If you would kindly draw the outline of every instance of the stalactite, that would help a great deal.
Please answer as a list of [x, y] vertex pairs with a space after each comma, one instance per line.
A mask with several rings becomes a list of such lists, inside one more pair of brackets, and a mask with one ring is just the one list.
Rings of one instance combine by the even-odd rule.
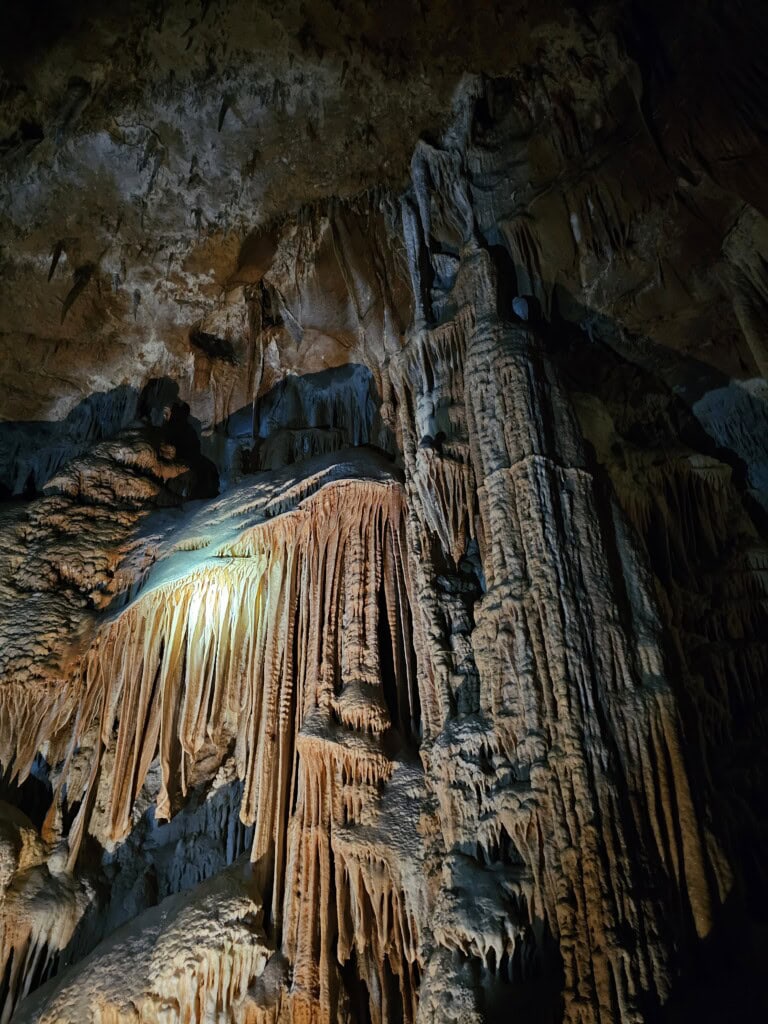
[[399, 357], [394, 373], [400, 401], [409, 412], [404, 434], [405, 456], [410, 467], [409, 481], [419, 497], [419, 505], [428, 527], [457, 564], [466, 549], [468, 540], [474, 536], [473, 479], [468, 447], [463, 406], [464, 384], [464, 350], [460, 340], [472, 316], [471, 308], [463, 311], [463, 317], [428, 332], [417, 333]]
[[[658, 615], [640, 610], [629, 634], [620, 617], [610, 571], [612, 538], [603, 534], [597, 491], [582, 456], [578, 429], [554, 370], [533, 331], [504, 325], [496, 314], [496, 288], [485, 253], [463, 253], [455, 288], [472, 310], [461, 307], [450, 328], [423, 328], [410, 343], [421, 353], [449, 332], [461, 366], [466, 418], [451, 429], [467, 438], [479, 512], [477, 532], [486, 591], [475, 606], [472, 646], [479, 679], [479, 720], [455, 721], [451, 703], [442, 702], [442, 726], [429, 748], [429, 777], [441, 799], [441, 826], [447, 850], [467, 848], [488, 816], [504, 822], [516, 850], [531, 871], [530, 903], [519, 922], [523, 931], [538, 913], [550, 922], [561, 950], [567, 1021], [640, 1021], [645, 992], [663, 1000], [669, 992], [672, 971], [668, 932], [708, 934], [712, 921], [713, 879], [722, 869], [717, 851], [708, 847], [692, 799], [681, 747], [676, 703], [665, 681]], [[440, 900], [442, 940], [484, 960], [489, 948], [467, 937], [467, 916], [448, 895], [452, 884], [445, 879]], [[451, 535], [434, 527], [435, 487], [426, 496], [414, 485], [417, 513], [450, 555]], [[678, 922], [662, 925], [664, 894], [681, 889], [687, 906]], [[420, 654], [439, 664], [443, 633], [437, 628]], [[400, 409], [418, 428], [419, 406], [403, 387]], [[641, 950], [620, 940], [622, 927], [644, 936]], [[513, 946], [511, 939], [493, 945], [495, 962]], [[660, 887], [654, 896], [639, 897], [652, 876]], [[417, 478], [415, 443], [404, 451]], [[629, 793], [629, 818], [617, 795]], [[441, 698], [422, 692], [424, 706]], [[644, 844], [644, 858], [634, 857], [638, 841]], [[436, 621], [446, 613], [433, 603]], [[631, 585], [642, 587], [640, 570]]]
[[[766, 709], [760, 685], [768, 658], [765, 641], [766, 549], [742, 503], [731, 466], [682, 447], [678, 452], [663, 454], [629, 445], [612, 432], [613, 453], [595, 439], [600, 458], [606, 466], [633, 539], [625, 545], [638, 544], [653, 571], [661, 601], [657, 620], [665, 625], [676, 670], [676, 689], [686, 730], [692, 738], [699, 786], [706, 792], [711, 805], [707, 827], [711, 866], [722, 899], [734, 884], [734, 873], [719, 849], [723, 847], [732, 861], [745, 863], [752, 884], [764, 876], [761, 851], [767, 839], [742, 801], [732, 800], [736, 780], [728, 767], [734, 755], [754, 763], [754, 771], [738, 785], [748, 796], [761, 789], [764, 770], [754, 753], [766, 728]], [[628, 576], [628, 589], [642, 571], [634, 566]], [[649, 779], [658, 771], [655, 765], [648, 765]], [[751, 722], [747, 733], [738, 723]], [[585, 428], [590, 431], [590, 418], [584, 416]]]
[[0, 718], [4, 726], [0, 730], [0, 763], [22, 783], [28, 776], [38, 751], [51, 747], [54, 753], [67, 740], [63, 738], [67, 731], [76, 705], [77, 695], [66, 680], [60, 680], [46, 685], [42, 684], [35, 701], [31, 703], [28, 683], [8, 681], [0, 685]]
[[[185, 795], [196, 760], [208, 740], [221, 749], [234, 742], [240, 776], [247, 780], [242, 818], [251, 823], [258, 811], [252, 787], [280, 754], [266, 736], [291, 717], [295, 698], [300, 720], [322, 693], [333, 664], [304, 664], [304, 677], [294, 680], [290, 640], [296, 628], [297, 580], [314, 587], [338, 588], [337, 576], [348, 582], [343, 605], [355, 616], [355, 602], [369, 593], [374, 619], [376, 594], [382, 579], [363, 580], [354, 574], [383, 557], [354, 547], [378, 534], [377, 546], [394, 543], [389, 518], [398, 514], [396, 491], [353, 484], [357, 499], [369, 505], [369, 517], [345, 515], [347, 484], [312, 498], [302, 510], [274, 519], [225, 547], [181, 583], [147, 593], [103, 632], [81, 669], [83, 698], [74, 737], [96, 714], [101, 721], [99, 742], [104, 750], [115, 748], [114, 787], [108, 794], [104, 836], [116, 843], [131, 829], [131, 806], [158, 749], [163, 767], [163, 786], [158, 800], [157, 817], [167, 817], [172, 808], [174, 780], [179, 769], [181, 796]], [[325, 651], [325, 658], [359, 656], [367, 650], [362, 636], [341, 634], [337, 642], [330, 626], [332, 650]], [[82, 799], [82, 818], [88, 817], [86, 785], [78, 791], [65, 770], [69, 803]], [[322, 609], [309, 605], [307, 629], [322, 632]], [[347, 566], [325, 560], [329, 556], [351, 544]], [[311, 579], [313, 558], [327, 581], [319, 585]], [[376, 665], [368, 670], [372, 686], [379, 680]], [[406, 602], [402, 591], [389, 597]], [[393, 622], [401, 615], [392, 607]]]
[[46, 858], [45, 848], [39, 842], [30, 823], [18, 822], [12, 818], [6, 824], [0, 811], [0, 834], [10, 825], [21, 833], [21, 848], [11, 864], [0, 864], [7, 874], [0, 897], [0, 1019], [7, 1024], [21, 999], [28, 995], [33, 985], [39, 985], [45, 979], [72, 939], [79, 923], [95, 896], [89, 886], [71, 877], [65, 869], [66, 853], [59, 848]]
[[[81, 700], [70, 724], [70, 747], [44, 833], [53, 841], [61, 830], [64, 807], [79, 808], [67, 834], [69, 870], [75, 869], [85, 835], [90, 833], [109, 849], [119, 847], [136, 826], [135, 806], [151, 765], [159, 759], [160, 782], [154, 817], [170, 818], [188, 797], [211, 752], [233, 750], [235, 775], [244, 782], [239, 817], [252, 831], [251, 855], [256, 889], [268, 902], [270, 927], [280, 932], [285, 921], [284, 952], [293, 967], [290, 1001], [298, 1020], [304, 1004], [310, 1019], [330, 1021], [340, 998], [334, 889], [346, 878], [349, 911], [355, 915], [354, 942], [374, 987], [384, 992], [380, 957], [386, 957], [414, 1019], [416, 985], [412, 975], [418, 955], [403, 890], [381, 889], [381, 867], [332, 849], [334, 831], [371, 817], [380, 792], [396, 767], [382, 740], [394, 728], [406, 743], [419, 733], [419, 708], [412, 667], [407, 558], [401, 541], [403, 496], [396, 482], [351, 480], [330, 483], [289, 509], [273, 504], [274, 515], [223, 544], [179, 581], [147, 588], [99, 634], [74, 683]], [[209, 983], [196, 974], [193, 981], [204, 995]], [[382, 643], [388, 645], [386, 674], [381, 663]], [[208, 1019], [198, 1006], [191, 1019]], [[183, 1010], [186, 989], [175, 996]]]
[[[629, 916], [633, 929], [659, 935], [661, 904], [636, 903], [633, 869], [626, 863], [634, 835], [656, 834], [655, 858], [669, 880], [685, 890], [698, 934], [704, 937], [711, 926], [711, 897], [702, 843], [679, 747], [674, 701], [663, 681], [664, 664], [654, 635], [627, 636], [614, 610], [619, 606], [611, 593], [606, 539], [601, 534], [594, 486], [580, 456], [578, 434], [554, 375], [530, 330], [504, 328], [491, 317], [479, 322], [469, 343], [467, 405], [485, 537], [483, 563], [489, 587], [478, 616], [476, 650], [485, 652], [479, 664], [482, 683], [499, 680], [484, 699], [491, 720], [511, 714], [508, 756], [526, 766], [548, 822], [539, 858], [544, 864], [553, 857], [543, 897], [558, 931], [566, 974], [567, 1018], [577, 1020], [598, 1010], [599, 1020], [632, 1019], [638, 1014], [638, 995], [650, 987], [664, 997], [669, 983], [663, 954], [646, 941], [646, 963], [617, 940], [616, 927]], [[626, 821], [615, 799], [617, 781], [641, 797], [634, 804], [634, 822]], [[497, 668], [505, 649], [518, 682], [509, 694], [496, 688], [511, 677]], [[574, 910], [552, 899], [551, 886], [558, 875]], [[661, 774], [661, 805], [657, 806], [647, 786]], [[613, 822], [598, 834], [591, 821]], [[591, 964], [586, 976], [579, 965]]]
[[[653, 429], [670, 431], [663, 451], [650, 444], [626, 402], [627, 438], [616, 430], [592, 393], [571, 400], [563, 371], [567, 274], [549, 276], [547, 247], [568, 248], [586, 300], [601, 292], [603, 262], [629, 262], [641, 224], [639, 208], [581, 159], [619, 115], [577, 117], [581, 97], [552, 91], [545, 71], [496, 86], [475, 77], [456, 92], [454, 119], [441, 144], [418, 143], [400, 216], [413, 296], [394, 302], [391, 205], [365, 197], [364, 231], [339, 202], [304, 210], [237, 269], [251, 288], [251, 340], [245, 353], [224, 308], [194, 332], [195, 387], [206, 389], [226, 462], [222, 492], [196, 508], [185, 505], [197, 479], [167, 439], [137, 426], [62, 465], [47, 451], [40, 458], [49, 496], [12, 520], [20, 547], [44, 523], [48, 550], [0, 550], [0, 611], [27, 595], [42, 624], [0, 651], [0, 762], [19, 791], [44, 764], [53, 795], [41, 828], [0, 810], [0, 1021], [166, 1024], [477, 1024], [510, 1016], [578, 1024], [649, 1024], [678, 986], [680, 965], [707, 942], [754, 834], [727, 798], [729, 760], [764, 741], [766, 550], [740, 496], [739, 467], [711, 445], [687, 448], [676, 398], [653, 396]], [[752, 214], [741, 212], [726, 250], [737, 318], [760, 364], [760, 315], [768, 293]], [[496, 101], [515, 149], [544, 109], [553, 113], [546, 159], [575, 182], [568, 197], [530, 177], [519, 189], [494, 150]], [[568, 55], [602, 83], [619, 111], [641, 116], [629, 79], [603, 78], [577, 46]], [[761, 446], [720, 421], [720, 436], [750, 456], [745, 476], [759, 498]], [[413, 324], [402, 338], [395, 308], [413, 299]], [[21, 450], [11, 458], [14, 491], [29, 460]], [[754, 844], [752, 877], [765, 879], [764, 847]], [[763, 778], [757, 770], [747, 803], [759, 803]], [[66, 966], [46, 992], [33, 990]]]

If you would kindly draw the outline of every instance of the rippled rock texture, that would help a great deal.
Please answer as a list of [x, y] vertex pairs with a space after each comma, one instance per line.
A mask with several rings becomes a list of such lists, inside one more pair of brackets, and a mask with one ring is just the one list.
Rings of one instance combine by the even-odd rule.
[[539, 1024], [630, 1024], [764, 1018], [767, 891], [768, 442], [764, 13], [758, 4], [453, 4], [167, 2], [11, 8], [0, 50], [0, 311], [0, 487], [0, 1020], [108, 1024], [478, 1024], [512, 1019]]

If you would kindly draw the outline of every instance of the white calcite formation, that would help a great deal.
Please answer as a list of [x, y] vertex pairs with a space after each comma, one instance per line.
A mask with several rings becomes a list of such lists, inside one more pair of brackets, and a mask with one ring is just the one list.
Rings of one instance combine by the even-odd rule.
[[[539, 70], [574, 64], [570, 88], [553, 95], [555, 71], [507, 79], [464, 78], [439, 142], [416, 142], [408, 184], [311, 206], [247, 237], [223, 299], [188, 334], [193, 351], [145, 360], [123, 391], [86, 400], [59, 425], [9, 424], [0, 469], [14, 498], [0, 510], [0, 1024], [480, 1024], [511, 1020], [549, 1024], [647, 1024], [705, 1018], [707, 967], [736, 945], [746, 963], [761, 962], [760, 903], [768, 889], [768, 835], [758, 811], [767, 777], [768, 582], [765, 398], [763, 218], [717, 192], [730, 219], [721, 256], [732, 286], [727, 306], [746, 380], [680, 354], [682, 329], [669, 311], [678, 300], [696, 308], [699, 335], [720, 295], [710, 276], [669, 284], [678, 244], [671, 196], [652, 196], [639, 163], [620, 188], [610, 161], [626, 108], [633, 112], [622, 146], [650, 133], [616, 34], [597, 42], [593, 23], [571, 14], [536, 60]], [[147, 213], [160, 217], [180, 157], [158, 134]], [[664, 310], [667, 346], [631, 331], [654, 317], [640, 308], [649, 291]], [[219, 107], [219, 130], [246, 115], [233, 83]], [[665, 234], [653, 281], [646, 274], [654, 224]], [[336, 96], [330, 55], [316, 102]], [[397, 86], [413, 127], [412, 97]], [[109, 351], [114, 380], [125, 356]], [[311, 30], [301, 49], [322, 46]], [[145, 312], [134, 303], [132, 333]]]
[[26, 1004], [13, 1020], [91, 1020], [106, 1024], [156, 1024], [169, 1019], [187, 1020], [191, 1024], [239, 1017], [258, 1020], [258, 1016], [249, 1017], [249, 989], [254, 978], [261, 976], [273, 951], [261, 930], [262, 910], [243, 864], [233, 866], [186, 895], [171, 897], [118, 931], [72, 971], [63, 972], [52, 996], [45, 989]]

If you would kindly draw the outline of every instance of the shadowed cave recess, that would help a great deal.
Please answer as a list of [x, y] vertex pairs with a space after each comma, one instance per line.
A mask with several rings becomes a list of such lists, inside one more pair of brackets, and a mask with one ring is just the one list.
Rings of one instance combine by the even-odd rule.
[[768, 326], [767, 8], [758, 2], [554, 2], [173, 0], [20, 4], [12, 0], [0, 23], [0, 1024], [636, 1024], [767, 1020], [768, 866]]

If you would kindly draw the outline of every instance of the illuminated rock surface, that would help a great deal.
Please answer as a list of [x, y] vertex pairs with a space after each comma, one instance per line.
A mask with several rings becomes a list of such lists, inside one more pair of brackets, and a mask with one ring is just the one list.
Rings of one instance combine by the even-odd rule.
[[762, 9], [757, 4], [601, 5], [439, 3], [379, 5], [166, 2], [102, 12], [85, 4], [11, 12], [0, 54], [1, 272], [0, 587], [0, 1023], [475, 1024], [621, 1024], [766, 1018], [767, 855], [768, 489], [768, 250]]

